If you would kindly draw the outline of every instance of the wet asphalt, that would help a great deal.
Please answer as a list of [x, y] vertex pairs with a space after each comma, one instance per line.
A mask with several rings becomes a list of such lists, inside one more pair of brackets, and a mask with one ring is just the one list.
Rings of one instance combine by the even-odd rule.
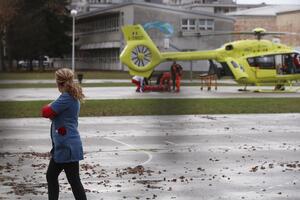
[[[211, 200], [220, 199], [228, 200], [243, 199], [258, 199], [265, 200], [284, 199], [295, 200], [300, 198], [300, 164], [299, 159], [300, 143], [300, 114], [248, 114], [246, 115], [199, 115], [165, 116], [89, 117], [80, 118], [79, 127], [84, 147], [85, 159], [80, 162], [81, 178], [85, 188], [88, 199], [92, 200], [145, 199], [157, 199], [162, 200], [169, 199], [192, 200], [205, 199]], [[50, 121], [45, 119], [33, 118], [25, 119], [0, 119], [0, 199], [47, 199], [47, 189], [45, 174], [49, 160], [48, 153], [51, 147], [49, 132]], [[60, 199], [74, 199], [63, 172], [60, 177]]]
[[[300, 199], [300, 171], [299, 152], [300, 114], [262, 114], [252, 115], [247, 115], [208, 115], [162, 116], [108, 117], [80, 118], [80, 130], [85, 152], [85, 159], [81, 163], [81, 176], [88, 198], [92, 200], [107, 199], [180, 199], [184, 200], [195, 199], [229, 199]], [[25, 119], [0, 119], [0, 199], [47, 199], [47, 186], [45, 177], [51, 145], [49, 133], [50, 122], [44, 119], [32, 118]], [[273, 97], [277, 98], [300, 97], [299, 91], [295, 93], [266, 93], [238, 92], [239, 86], [229, 86], [210, 91], [201, 91], [199, 87], [182, 87], [181, 93], [136, 93], [134, 87], [84, 88], [87, 99], [125, 99], [160, 98], [260, 98]], [[58, 92], [55, 88], [0, 89], [0, 101], [49, 100], [57, 98]], [[63, 172], [60, 177], [61, 192], [60, 199], [74, 199]], [[273, 89], [269, 87], [264, 89]]]
[[[271, 92], [274, 87], [261, 87], [266, 92], [260, 93], [252, 92], [258, 88], [256, 87], [247, 87], [252, 91], [242, 92], [237, 90], [243, 88], [240, 86], [222, 86], [217, 88], [216, 91], [213, 87], [211, 91], [209, 91], [205, 88], [204, 90], [200, 90], [200, 86], [192, 86], [188, 87], [181, 87], [180, 93], [168, 92], [149, 92], [139, 93], [135, 92], [135, 87], [88, 87], [82, 88], [86, 96], [86, 99], [132, 99], [165, 99], [176, 98], [180, 99], [223, 98], [300, 98], [300, 90], [295, 90], [298, 88], [293, 88], [294, 92], [287, 92], [277, 93]], [[43, 100], [52, 100], [56, 99], [59, 94], [58, 90], [55, 88], [24, 88], [20, 89], [0, 89], [0, 101], [20, 101]]]

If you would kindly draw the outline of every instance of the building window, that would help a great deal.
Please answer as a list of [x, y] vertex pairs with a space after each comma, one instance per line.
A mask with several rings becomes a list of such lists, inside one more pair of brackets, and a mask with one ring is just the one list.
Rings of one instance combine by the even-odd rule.
[[181, 4], [181, 0], [172, 0], [171, 3], [174, 4], [179, 4], [180, 5]]
[[212, 19], [199, 19], [199, 30], [214, 30], [214, 20]]
[[85, 34], [97, 32], [111, 32], [118, 31], [119, 29], [119, 14], [114, 14], [112, 15], [111, 15], [100, 17], [91, 21], [83, 22], [79, 22], [78, 25], [78, 33], [81, 34]]
[[194, 0], [194, 2], [192, 3], [197, 4], [202, 4], [204, 2], [201, 0]]
[[188, 26], [188, 19], [182, 19], [181, 29], [183, 30], [187, 30]]
[[113, 48], [109, 49], [97, 49], [89, 50], [77, 51], [77, 55], [76, 56], [80, 62], [84, 63], [88, 63], [91, 66], [97, 66], [98, 69], [111, 69], [116, 66], [119, 62], [119, 55], [120, 53], [118, 48]]
[[209, 19], [206, 21], [207, 25], [207, 30], [214, 30], [214, 20], [213, 19]]
[[182, 19], [181, 29], [187, 31], [195, 31], [196, 29], [196, 19]]

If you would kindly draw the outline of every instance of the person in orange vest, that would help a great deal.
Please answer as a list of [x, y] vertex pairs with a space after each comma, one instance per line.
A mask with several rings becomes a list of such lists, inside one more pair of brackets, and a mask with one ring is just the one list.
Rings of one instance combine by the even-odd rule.
[[182, 73], [182, 69], [181, 65], [178, 65], [176, 76], [176, 92], [180, 92], [180, 88]]
[[170, 84], [171, 86], [170, 82], [171, 78], [171, 73], [169, 72], [164, 72], [162, 75], [162, 76], [160, 80], [160, 86], [164, 88], [162, 89], [168, 91], [170, 90]]
[[176, 83], [176, 78], [177, 64], [175, 60], [171, 66], [170, 71], [171, 71], [172, 83], [172, 89], [174, 92]]
[[180, 85], [182, 73], [182, 66], [176, 63], [176, 62], [175, 60], [171, 66], [171, 71], [173, 91], [175, 91], [175, 85], [176, 87], [176, 92], [179, 92], [180, 90]]

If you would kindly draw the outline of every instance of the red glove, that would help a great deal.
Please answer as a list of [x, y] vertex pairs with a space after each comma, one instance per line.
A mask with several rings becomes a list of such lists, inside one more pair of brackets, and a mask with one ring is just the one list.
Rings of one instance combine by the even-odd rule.
[[46, 118], [50, 118], [51, 119], [55, 117], [56, 115], [56, 114], [49, 105], [47, 105], [43, 107], [42, 110], [42, 117]]
[[66, 131], [65, 127], [61, 127], [57, 129], [58, 134], [62, 135], [62, 136], [66, 135]]

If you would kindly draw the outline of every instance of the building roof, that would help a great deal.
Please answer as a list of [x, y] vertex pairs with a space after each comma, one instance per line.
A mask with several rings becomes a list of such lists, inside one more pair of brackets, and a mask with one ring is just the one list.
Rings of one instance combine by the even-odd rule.
[[149, 3], [143, 2], [137, 2], [133, 1], [133, 2], [119, 4], [110, 6], [111, 7], [102, 8], [88, 12], [79, 14], [77, 18], [77, 19], [81, 19], [90, 17], [103, 14], [103, 13], [107, 13], [111, 12], [115, 9], [117, 9], [128, 6], [141, 6], [147, 8], [154, 8], [163, 10], [167, 11], [171, 11], [176, 12], [190, 14], [202, 15], [216, 18], [220, 18], [230, 20], [235, 20], [230, 16], [216, 14], [209, 12], [194, 10], [190, 10], [179, 8], [174, 8], [176, 7], [160, 4]]
[[300, 8], [298, 9], [292, 10], [280, 12], [276, 13], [279, 15], [282, 14], [286, 14], [294, 12], [299, 12], [300, 14]]
[[244, 10], [233, 12], [228, 13], [225, 15], [232, 16], [271, 16], [276, 16], [277, 13], [293, 11], [294, 10], [298, 10], [300, 9], [300, 5], [271, 5], [267, 6], [255, 8]]

